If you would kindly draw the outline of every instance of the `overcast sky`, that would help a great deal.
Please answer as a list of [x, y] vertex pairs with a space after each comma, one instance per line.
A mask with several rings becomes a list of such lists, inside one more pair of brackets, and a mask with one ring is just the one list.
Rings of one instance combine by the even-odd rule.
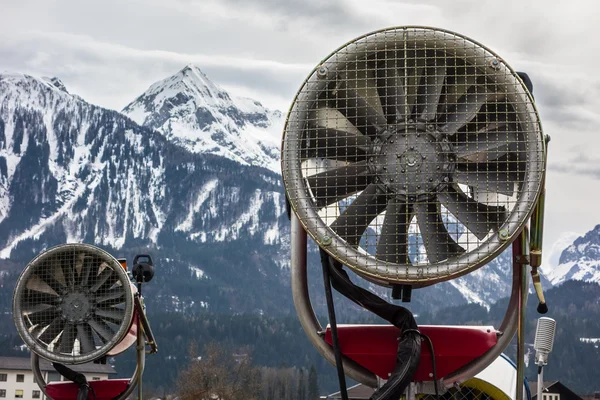
[[298, 87], [316, 63], [342, 44], [362, 34], [386, 27], [406, 25], [426, 25], [457, 31], [487, 45], [516, 69], [528, 72], [534, 82], [536, 98], [545, 131], [552, 137], [549, 163], [546, 244], [547, 251], [562, 238], [585, 233], [600, 222], [600, 131], [600, 2], [596, 0], [519, 0], [411, 0], [407, 1], [371, 0], [111, 0], [96, 1], [66, 0], [0, 0], [0, 71], [24, 72], [37, 76], [59, 76], [70, 90], [92, 103], [119, 110], [154, 82], [176, 72], [190, 62], [198, 65], [212, 80], [234, 93], [254, 98], [271, 107], [286, 111]]

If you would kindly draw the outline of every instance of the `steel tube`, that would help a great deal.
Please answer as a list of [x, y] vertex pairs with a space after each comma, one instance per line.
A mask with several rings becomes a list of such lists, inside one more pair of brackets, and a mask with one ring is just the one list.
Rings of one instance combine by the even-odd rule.
[[[141, 378], [143, 374], [145, 366], [145, 345], [140, 349], [137, 342], [136, 344], [136, 355], [137, 359], [136, 368], [129, 383], [128, 388], [120, 395], [113, 400], [125, 400], [138, 386], [138, 381], [141, 387]], [[140, 336], [143, 338], [142, 328], [138, 322], [138, 343]]]
[[[335, 365], [335, 357], [333, 349], [330, 345], [325, 342], [321, 335], [323, 330], [314, 312], [309, 295], [307, 277], [307, 236], [297, 217], [292, 212], [291, 219], [291, 284], [294, 303], [299, 320], [309, 340], [322, 356], [332, 364]], [[377, 378], [373, 373], [344, 356], [342, 360], [345, 373], [351, 378], [370, 387], [377, 388]]]
[[322, 265], [324, 285], [332, 337], [332, 341], [334, 350], [336, 371], [337, 370], [341, 396], [342, 400], [348, 400], [347, 388], [346, 384], [342, 359], [342, 355], [339, 343], [337, 329], [337, 324], [331, 284], [331, 280], [328, 260], [326, 260], [329, 256], [323, 252], [321, 255], [322, 259]]
[[[136, 346], [137, 354], [137, 362], [140, 363], [141, 353], [145, 354], [145, 344], [142, 325], [140, 324], [138, 325], [137, 340]], [[138, 388], [138, 400], [143, 400], [143, 380], [141, 376], [139, 377], [137, 386]], [[138, 320], [139, 323], [139, 317]]]
[[31, 356], [31, 368], [37, 383], [44, 396], [47, 397], [46, 388], [47, 385], [45, 381], [42, 373], [39, 366], [39, 357], [34, 351], [30, 352]]
[[543, 398], [543, 366], [539, 366], [538, 370], [538, 374], [537, 393], [537, 400], [542, 400]]
[[[443, 379], [442, 384], [448, 388], [457, 383], [461, 383], [471, 378], [479, 373], [489, 366], [495, 359], [499, 357], [509, 344], [517, 331], [519, 317], [518, 308], [518, 302], [521, 295], [522, 282], [521, 267], [516, 261], [522, 254], [522, 239], [524, 235], [529, 236], [526, 227], [512, 244], [513, 266], [512, 289], [507, 311], [499, 329], [501, 334], [495, 346], [490, 349], [480, 357], [464, 366]], [[527, 279], [527, 273], [524, 278]], [[528, 287], [526, 282], [525, 287]]]
[[521, 283], [518, 307], [519, 315], [517, 333], [517, 358], [516, 363], [517, 365], [516, 400], [523, 400], [523, 390], [525, 370], [525, 365], [524, 361], [525, 355], [525, 335], [526, 313], [527, 298], [528, 290], [527, 271], [529, 251], [529, 236], [527, 233], [527, 229], [526, 227], [518, 240], [521, 244], [521, 255], [518, 260], [521, 277]]

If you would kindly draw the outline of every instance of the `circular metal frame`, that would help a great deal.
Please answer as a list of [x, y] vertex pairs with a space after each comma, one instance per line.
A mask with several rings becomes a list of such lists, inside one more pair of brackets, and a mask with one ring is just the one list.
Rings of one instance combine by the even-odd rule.
[[[304, 229], [326, 252], [368, 280], [382, 285], [407, 284], [419, 287], [455, 278], [477, 269], [493, 259], [505, 249], [522, 229], [532, 212], [540, 193], [545, 164], [545, 148], [540, 121], [531, 96], [517, 74], [497, 55], [482, 45], [468, 38], [455, 33], [439, 29], [423, 27], [399, 27], [374, 32], [363, 36], [339, 48], [318, 65], [308, 77], [295, 97], [286, 122], [282, 146], [282, 172], [287, 196]], [[526, 168], [522, 184], [513, 208], [500, 227], [480, 242], [477, 248], [452, 257], [435, 262], [406, 264], [383, 261], [361, 249], [351, 245], [335, 231], [318, 213], [322, 205], [317, 205], [302, 170], [303, 136], [319, 94], [326, 90], [330, 90], [330, 86], [350, 63], [355, 63], [374, 53], [386, 51], [393, 41], [406, 45], [443, 50], [450, 57], [468, 60], [502, 91], [512, 106], [525, 139]], [[410, 166], [419, 163], [415, 153], [405, 152], [401, 157]], [[428, 175], [435, 185], [444, 184], [434, 175]], [[438, 157], [445, 169], [448, 159]], [[388, 158], [389, 154], [381, 150], [381, 158]], [[427, 131], [428, 127], [418, 127], [415, 131]], [[419, 141], [414, 147], [430, 145]], [[414, 189], [415, 195], [424, 195]]]
[[[133, 294], [130, 280], [127, 273], [116, 259], [105, 251], [94, 246], [83, 244], [65, 244], [50, 249], [40, 254], [29, 263], [17, 281], [13, 297], [13, 317], [18, 333], [31, 351], [48, 360], [68, 364], [79, 364], [96, 360], [104, 355], [122, 341], [129, 331], [133, 319], [134, 309]], [[63, 278], [67, 284], [60, 284], [56, 279], [56, 275], [47, 275], [55, 281], [50, 284], [42, 280], [42, 284], [46, 286], [46, 293], [35, 292], [29, 308], [53, 304], [52, 315], [42, 316], [49, 323], [34, 324], [28, 316], [34, 312], [27, 310], [26, 293], [33, 290], [27, 286], [40, 281], [39, 269], [45, 266], [47, 261], [58, 265], [56, 259], [66, 254], [76, 254], [82, 258], [90, 256], [103, 261], [96, 269], [97, 276], [91, 276], [91, 272], [87, 273], [85, 285], [82, 276], [83, 267], [69, 266], [72, 278], [64, 278], [67, 274], [60, 267]], [[113, 294], [99, 289], [104, 287], [118, 289], [120, 308], [99, 311], [102, 300], [97, 298], [93, 301], [95, 285], [100, 293], [98, 297], [106, 293], [109, 297]], [[40, 339], [46, 330], [50, 330], [51, 325], [55, 327], [49, 344]], [[71, 351], [62, 352], [63, 347], [58, 345], [64, 334], [72, 343], [64, 347]], [[104, 330], [107, 320], [97, 317], [102, 313], [117, 329]], [[96, 348], [82, 354], [83, 346], [81, 340], [82, 336], [88, 348]], [[79, 355], [74, 346], [79, 339]], [[80, 332], [79, 325], [84, 327]], [[68, 325], [70, 333], [66, 333]]]

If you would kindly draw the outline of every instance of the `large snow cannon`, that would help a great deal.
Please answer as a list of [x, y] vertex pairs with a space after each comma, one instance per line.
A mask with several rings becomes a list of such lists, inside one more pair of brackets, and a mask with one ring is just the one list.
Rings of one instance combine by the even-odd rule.
[[[292, 104], [284, 130], [282, 150], [282, 173], [292, 218], [292, 288], [298, 316], [310, 340], [325, 357], [352, 378], [373, 387], [399, 368], [396, 338], [404, 338], [403, 330], [417, 334], [409, 325], [362, 327], [336, 325], [329, 283], [362, 306], [389, 320], [408, 310], [382, 302], [352, 283], [343, 266], [370, 282], [392, 288], [392, 297], [410, 301], [412, 290], [450, 280], [472, 272], [494, 259], [512, 244], [513, 260], [513, 288], [509, 307], [500, 328], [427, 327], [437, 361], [439, 390], [472, 378], [500, 355], [517, 331], [527, 290], [526, 266], [532, 249], [532, 272], [536, 278], [540, 259], [547, 138], [543, 135], [539, 117], [533, 101], [531, 82], [525, 73], [516, 73], [505, 61], [488, 48], [460, 34], [428, 27], [399, 27], [372, 32], [343, 45], [318, 64], [303, 83]], [[323, 329], [316, 318], [308, 294], [306, 267], [307, 234], [320, 247], [332, 331]], [[436, 373], [429, 360], [432, 351], [423, 349], [420, 369], [414, 366], [405, 370], [420, 381], [434, 380]], [[457, 355], [453, 343], [474, 344], [470, 350]], [[532, 246], [529, 240], [528, 221], [532, 221]], [[538, 297], [544, 302], [537, 278]]]
[[[108, 253], [94, 246], [82, 244], [65, 244], [50, 249], [40, 254], [27, 265], [17, 282], [13, 297], [13, 316], [17, 331], [31, 352], [32, 366], [37, 382], [44, 394], [55, 400], [87, 399], [87, 391], [94, 391], [96, 399], [125, 399], [140, 382], [144, 367], [145, 344], [149, 345], [153, 353], [157, 349], [144, 309], [140, 284], [146, 282], [143, 271], [150, 269], [153, 273], [152, 260], [146, 255], [145, 261], [134, 266], [134, 272], [139, 272], [137, 289], [133, 284], [126, 269], [126, 260], [117, 260]], [[132, 379], [87, 381], [84, 376], [70, 369], [67, 365], [80, 364], [88, 362], [105, 362], [106, 357], [118, 355], [138, 341], [138, 365]], [[66, 379], [75, 382], [45, 383], [39, 367], [39, 357], [49, 360]]]

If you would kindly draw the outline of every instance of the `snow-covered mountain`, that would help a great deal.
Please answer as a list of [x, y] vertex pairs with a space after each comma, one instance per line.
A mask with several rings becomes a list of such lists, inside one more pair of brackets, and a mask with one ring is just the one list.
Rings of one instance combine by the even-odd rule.
[[567, 280], [579, 280], [600, 283], [600, 224], [593, 229], [577, 239], [560, 254], [559, 265], [551, 269], [545, 270], [546, 275], [553, 285], [559, 284]]
[[122, 112], [141, 125], [161, 132], [169, 139], [196, 153], [207, 153], [222, 156], [246, 165], [258, 165], [279, 173], [279, 153], [283, 122], [283, 115], [278, 111], [269, 110], [256, 100], [233, 96], [210, 80], [199, 68], [193, 65], [188, 65], [176, 74], [153, 84], [147, 91], [124, 108]]
[[[267, 169], [244, 165], [215, 155], [191, 153], [166, 139], [159, 133], [139, 125], [120, 113], [92, 105], [69, 93], [58, 80], [43, 80], [20, 74], [0, 75], [0, 257], [24, 264], [43, 248], [65, 242], [81, 242], [92, 243], [121, 254], [143, 249], [154, 249], [167, 273], [188, 285], [196, 283], [196, 290], [181, 290], [165, 285], [169, 298], [186, 295], [172, 302], [184, 304], [208, 304], [215, 310], [221, 307], [227, 310], [234, 304], [247, 311], [261, 309], [274, 311], [279, 305], [286, 274], [282, 269], [289, 261], [284, 248], [289, 231], [280, 177]], [[256, 290], [265, 291], [263, 298], [256, 299]]]
[[[164, 89], [166, 82], [188, 88], [192, 81], [198, 90], [200, 80], [210, 95], [225, 101], [228, 95], [203, 77], [197, 68], [187, 67], [176, 75], [155, 85], [154, 97], [143, 95], [137, 100], [148, 99], [144, 127], [117, 112], [92, 105], [68, 91], [59, 79], [38, 79], [20, 74], [0, 75], [0, 257], [23, 263], [48, 246], [69, 241], [93, 243], [117, 253], [146, 249], [162, 254], [162, 262], [171, 277], [177, 277], [178, 285], [185, 280], [186, 290], [167, 282], [161, 289], [174, 309], [183, 310], [194, 305], [211, 308], [272, 311], [281, 306], [285, 313], [292, 311], [289, 287], [289, 230], [280, 175], [268, 169], [252, 166], [221, 153], [224, 147], [212, 154], [190, 152], [187, 145], [149, 127], [165, 108], [168, 117], [158, 127], [175, 126], [180, 118], [175, 109], [187, 118], [184, 105], [198, 104], [204, 97], [196, 93], [179, 107], [169, 108]], [[413, 296], [414, 307], [422, 309], [474, 302], [487, 306], [510, 293], [511, 273], [511, 255], [508, 251], [486, 266], [455, 280], [416, 291]], [[317, 255], [313, 250], [310, 257], [318, 305], [321, 291]], [[371, 286], [376, 292], [389, 295], [389, 289]]]

